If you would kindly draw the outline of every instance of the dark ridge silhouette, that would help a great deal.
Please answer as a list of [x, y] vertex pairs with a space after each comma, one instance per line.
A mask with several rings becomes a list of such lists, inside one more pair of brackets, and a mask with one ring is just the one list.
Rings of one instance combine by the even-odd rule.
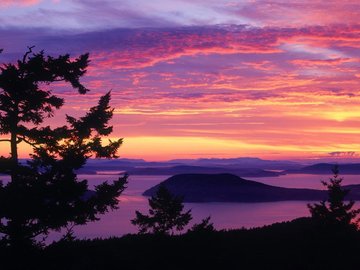
[[204, 166], [209, 167], [214, 166], [221, 167], [246, 168], [255, 168], [269, 170], [279, 170], [294, 169], [298, 169], [302, 167], [302, 165], [296, 162], [279, 160], [264, 160], [259, 158], [249, 157], [239, 157], [237, 158], [210, 158], [188, 159], [180, 159], [170, 160], [169, 163], [179, 163], [196, 166]]
[[[307, 189], [292, 189], [272, 186], [257, 182], [244, 179], [232, 174], [181, 174], [170, 177], [159, 185], [164, 185], [173, 193], [184, 197], [184, 202], [264, 202], [273, 201], [296, 200], [316, 200], [323, 199], [327, 196], [323, 191]], [[147, 190], [143, 194], [146, 196], [152, 196], [153, 193], [157, 191], [159, 184]]]
[[135, 159], [103, 160], [91, 159], [84, 167], [77, 171], [78, 173], [87, 174], [95, 174], [102, 171], [125, 171], [132, 175], [171, 175], [183, 173], [231, 173], [243, 177], [272, 177], [284, 174], [282, 171], [292, 169], [299, 169], [304, 166], [297, 163], [288, 161], [264, 160], [256, 158], [247, 158], [218, 159], [184, 159], [164, 161], [156, 161], [150, 162], [140, 159]]
[[[329, 173], [335, 165], [330, 163], [320, 163], [316, 164], [297, 169], [286, 170], [285, 173], [290, 174], [296, 173], [297, 174], [329, 174]], [[343, 164], [339, 165], [341, 168], [341, 173], [342, 175], [351, 174], [360, 174], [360, 163], [354, 163], [352, 164]]]
[[[174, 236], [148, 234], [142, 235], [128, 235], [118, 238], [66, 241], [53, 244], [37, 254], [28, 254], [21, 259], [17, 255], [11, 258], [6, 250], [0, 248], [0, 256], [3, 269], [31, 269], [42, 270], [85, 269], [89, 270], [106, 269], [153, 269], [164, 270], [172, 269], [176, 270], [191, 269], [258, 269], [295, 270], [299, 269], [334, 270], [345, 269], [354, 270], [358, 269], [358, 260], [360, 249], [360, 233], [356, 231], [334, 231], [320, 230], [311, 218], [300, 218], [289, 222], [278, 223], [260, 228], [223, 231], [192, 232]], [[22, 263], [23, 267], [14, 267], [15, 263]]]
[[[299, 164], [285, 161], [271, 161], [254, 158], [236, 158], [234, 159], [183, 159], [158, 162], [149, 162], [139, 159], [102, 160], [92, 160], [85, 166], [78, 171], [78, 173], [90, 174], [94, 174], [100, 171], [125, 171], [133, 175], [171, 175], [187, 173], [229, 173], [237, 175], [241, 177], [272, 177], [287, 174], [322, 174], [329, 175], [334, 164], [330, 163], [321, 163], [305, 166]], [[360, 174], [360, 163], [349, 163], [347, 164], [341, 164], [341, 174]]]
[[127, 172], [131, 175], [171, 175], [187, 173], [197, 173], [210, 174], [229, 173], [244, 177], [271, 177], [283, 175], [285, 173], [264, 170], [260, 169], [252, 168], [244, 168], [222, 167], [206, 167], [200, 166], [178, 165], [180, 166], [166, 167], [154, 167], [136, 168], [128, 169]]
[[[143, 195], [148, 196], [152, 196], [157, 190], [160, 185], [165, 185], [173, 194], [184, 197], [184, 202], [261, 202], [284, 201], [305, 201], [324, 200], [327, 196], [327, 192], [323, 190], [308, 189], [300, 188], [288, 188], [278, 187], [244, 179], [232, 174], [179, 174], [171, 177], [159, 184], [145, 191]], [[343, 187], [352, 190], [347, 199], [360, 200], [360, 185], [351, 185]]]

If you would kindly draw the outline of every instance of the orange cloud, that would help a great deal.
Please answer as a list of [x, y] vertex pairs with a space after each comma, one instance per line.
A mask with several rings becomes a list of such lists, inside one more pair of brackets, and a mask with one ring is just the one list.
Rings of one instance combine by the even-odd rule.
[[[360, 101], [359, 58], [360, 26], [355, 25], [347, 27], [334, 26], [322, 27], [284, 28], [243, 28], [235, 29], [224, 27], [223, 31], [186, 28], [158, 30], [131, 30], [126, 39], [119, 38], [108, 48], [93, 49], [93, 57], [86, 81], [93, 92], [78, 99], [72, 91], [60, 89], [61, 95], [67, 99], [66, 112], [80, 116], [96, 101], [102, 92], [112, 89], [112, 104], [115, 108], [113, 122], [115, 131], [114, 136], [125, 137], [124, 147], [120, 152], [121, 156], [151, 159], [165, 159], [181, 157], [225, 156], [230, 157], [247, 155], [274, 158], [328, 155], [328, 153], [360, 151], [358, 140], [360, 133]], [[61, 123], [58, 117], [53, 123]]]

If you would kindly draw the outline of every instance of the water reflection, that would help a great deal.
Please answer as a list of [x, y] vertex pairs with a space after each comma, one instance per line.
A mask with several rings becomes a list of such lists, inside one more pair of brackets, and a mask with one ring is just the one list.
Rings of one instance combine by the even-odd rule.
[[[198, 223], [204, 218], [210, 215], [214, 224], [217, 229], [226, 229], [246, 227], [246, 228], [255, 227], [272, 224], [272, 223], [290, 220], [303, 216], [308, 216], [309, 212], [306, 205], [309, 202], [301, 201], [286, 201], [282, 202], [252, 203], [185, 203], [186, 209], [192, 209], [193, 218], [192, 223]], [[84, 226], [79, 226], [75, 228], [75, 232], [78, 237], [83, 238], [105, 237], [112, 236], [120, 236], [129, 233], [134, 233], [138, 230], [129, 221], [134, 218], [136, 209], [142, 212], [148, 211], [148, 205], [147, 198], [142, 196], [142, 192], [168, 178], [170, 176], [134, 176], [130, 176], [128, 186], [124, 193], [119, 198], [119, 209], [108, 213], [101, 217], [100, 221], [90, 223]], [[323, 188], [319, 180], [326, 180], [332, 175], [313, 175], [295, 174], [277, 177], [255, 178], [251, 179], [262, 183], [284, 187], [299, 188], [314, 188], [318, 189]], [[114, 175], [79, 175], [79, 179], [88, 179], [90, 188], [105, 181], [112, 181], [118, 177]], [[359, 175], [345, 175], [343, 184], [360, 184], [360, 179]], [[52, 234], [49, 241], [59, 238], [59, 234]], [[6, 180], [7, 177], [1, 176], [2, 180]]]
[[[287, 201], [283, 202], [251, 203], [189, 203], [185, 204], [187, 209], [192, 209], [193, 217], [193, 223], [199, 222], [204, 218], [210, 215], [217, 229], [225, 229], [245, 227], [247, 228], [261, 226], [283, 221], [291, 220], [298, 217], [310, 215], [309, 214], [305, 201]], [[170, 176], [130, 176], [128, 187], [124, 194], [120, 197], [119, 210], [106, 214], [100, 221], [76, 228], [76, 234], [80, 237], [103, 237], [136, 232], [136, 227], [132, 226], [130, 221], [135, 215], [135, 210], [148, 211], [147, 200], [140, 193], [168, 178]], [[261, 178], [251, 179], [263, 183], [285, 187], [300, 188], [323, 188], [319, 180], [326, 180], [332, 175], [309, 175], [295, 174], [277, 177]], [[87, 178], [91, 185], [97, 184], [105, 180], [114, 179], [114, 176], [94, 175], [80, 176], [80, 178]], [[344, 184], [360, 184], [359, 175], [346, 175], [344, 178]]]

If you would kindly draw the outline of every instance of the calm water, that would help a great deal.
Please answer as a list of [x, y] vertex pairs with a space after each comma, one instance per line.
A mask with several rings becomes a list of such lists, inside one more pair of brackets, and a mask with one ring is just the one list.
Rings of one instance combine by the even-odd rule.
[[[284, 202], [258, 203], [189, 203], [185, 204], [187, 209], [192, 209], [193, 218], [193, 222], [199, 222], [204, 218], [210, 215], [215, 226], [218, 229], [262, 226], [276, 222], [291, 220], [298, 217], [309, 215], [307, 207], [307, 202], [301, 201], [286, 201]], [[105, 237], [110, 236], [117, 236], [129, 233], [134, 233], [138, 230], [129, 221], [134, 218], [136, 209], [143, 212], [148, 210], [147, 199], [140, 194], [150, 187], [168, 178], [168, 176], [130, 176], [128, 187], [122, 196], [120, 196], [119, 209], [102, 216], [101, 220], [84, 226], [80, 226], [75, 229], [76, 235], [81, 238]], [[304, 188], [323, 188], [319, 180], [327, 180], [331, 175], [287, 175], [278, 177], [258, 178], [252, 178], [252, 179], [263, 183], [285, 187]], [[112, 180], [117, 176], [101, 175], [81, 175], [80, 178], [88, 179], [90, 185], [97, 184], [105, 180]], [[343, 184], [360, 184], [360, 176], [356, 175], [345, 175]]]
[[[282, 202], [258, 203], [185, 203], [186, 209], [192, 209], [193, 218], [192, 223], [198, 223], [204, 218], [210, 215], [213, 223], [217, 229], [225, 229], [246, 227], [247, 228], [273, 224], [271, 223], [291, 220], [295, 218], [309, 215], [307, 207], [308, 202], [302, 201], [286, 201]], [[129, 233], [136, 233], [138, 229], [129, 222], [135, 217], [135, 211], [147, 212], [148, 208], [148, 203], [147, 198], [142, 196], [142, 192], [168, 178], [170, 176], [138, 176], [134, 175], [129, 177], [129, 181], [128, 186], [124, 193], [119, 197], [119, 209], [108, 213], [102, 216], [100, 221], [90, 223], [86, 225], [75, 227], [75, 233], [80, 238], [92, 238], [99, 237], [120, 236]], [[323, 189], [320, 180], [328, 180], [331, 175], [316, 175], [295, 174], [276, 177], [252, 178], [250, 179], [267, 184], [284, 187], [299, 188], [308, 188]], [[111, 181], [116, 179], [116, 175], [79, 175], [79, 179], [88, 179], [90, 187], [101, 183], [106, 180]], [[360, 184], [360, 175], [345, 175], [343, 184]], [[48, 240], [58, 239], [59, 234], [52, 234]], [[1, 179], [6, 181], [6, 177], [2, 176]]]

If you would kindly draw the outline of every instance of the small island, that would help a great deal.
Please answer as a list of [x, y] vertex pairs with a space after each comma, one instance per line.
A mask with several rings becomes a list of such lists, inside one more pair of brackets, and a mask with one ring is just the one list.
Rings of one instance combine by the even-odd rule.
[[[268, 185], [254, 181], [244, 179], [235, 175], [223, 173], [225, 174], [183, 174], [175, 175], [155, 186], [147, 190], [142, 194], [145, 196], [151, 196], [155, 194], [160, 185], [165, 185], [174, 195], [183, 196], [185, 202], [247, 202], [251, 203], [256, 202], [294, 201], [304, 201], [325, 200], [327, 195], [326, 191], [313, 189], [297, 188], [286, 188]], [[344, 188], [352, 189], [348, 199], [360, 200], [360, 185], [351, 185]]]

